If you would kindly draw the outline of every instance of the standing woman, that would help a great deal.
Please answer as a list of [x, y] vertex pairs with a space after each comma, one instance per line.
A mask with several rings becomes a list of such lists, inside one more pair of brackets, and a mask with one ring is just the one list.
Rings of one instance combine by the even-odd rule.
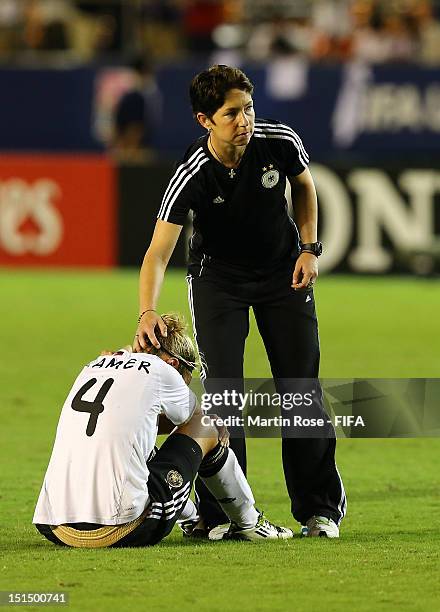
[[[201, 377], [206, 388], [217, 379], [242, 380], [245, 341], [249, 331], [249, 307], [253, 309], [275, 379], [317, 378], [319, 371], [319, 341], [312, 286], [318, 275], [318, 259], [323, 247], [317, 240], [317, 201], [313, 180], [307, 166], [309, 159], [300, 138], [291, 128], [276, 121], [256, 119], [252, 101], [253, 85], [245, 74], [237, 68], [217, 65], [195, 76], [189, 89], [194, 117], [207, 133], [190, 146], [171, 179], [162, 201], [153, 237], [144, 259], [140, 275], [140, 315], [134, 345], [140, 351], [149, 342], [158, 347], [155, 328], [166, 334], [166, 327], [156, 309], [165, 271], [188, 213], [192, 209], [194, 230], [190, 243], [188, 277], [190, 306], [201, 363]], [[308, 528], [308, 535], [338, 536], [346, 505], [344, 488], [335, 464], [335, 438], [286, 438], [282, 442], [283, 466], [294, 518]], [[198, 486], [202, 524], [207, 530], [225, 521], [225, 517], [213, 498]], [[231, 444], [244, 471], [247, 465], [244, 438], [234, 438]], [[286, 179], [290, 181], [296, 224], [288, 215], [285, 195]]]

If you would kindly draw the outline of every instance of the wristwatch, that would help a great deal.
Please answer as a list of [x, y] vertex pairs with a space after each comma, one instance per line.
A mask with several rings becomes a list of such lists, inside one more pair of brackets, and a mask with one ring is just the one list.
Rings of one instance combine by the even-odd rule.
[[301, 243], [300, 245], [300, 249], [301, 253], [306, 252], [308, 252], [314, 254], [317, 258], [321, 255], [323, 251], [323, 247], [322, 242], [317, 241], [319, 242], [309, 243]]

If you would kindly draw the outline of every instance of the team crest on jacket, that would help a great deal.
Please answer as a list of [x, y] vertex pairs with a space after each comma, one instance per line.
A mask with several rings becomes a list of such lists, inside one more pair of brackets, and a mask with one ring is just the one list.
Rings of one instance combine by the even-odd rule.
[[262, 176], [261, 181], [264, 187], [269, 189], [274, 187], [278, 184], [279, 180], [279, 171], [274, 168], [271, 163], [268, 167], [264, 167], [263, 170], [264, 174]]
[[172, 488], [180, 488], [183, 484], [184, 480], [183, 477], [178, 471], [174, 470], [170, 470], [167, 474], [166, 479], [167, 484]]

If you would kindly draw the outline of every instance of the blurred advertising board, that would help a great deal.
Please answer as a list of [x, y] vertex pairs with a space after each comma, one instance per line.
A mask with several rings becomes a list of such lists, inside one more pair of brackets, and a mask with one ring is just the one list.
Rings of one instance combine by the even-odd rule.
[[[412, 65], [372, 65], [356, 62], [340, 65], [314, 65], [300, 57], [290, 57], [257, 64], [240, 64], [255, 84], [254, 100], [257, 116], [276, 119], [288, 124], [300, 134], [312, 160], [323, 162], [349, 159], [382, 161], [425, 158], [437, 153], [440, 133], [440, 73], [439, 69]], [[132, 76], [125, 66], [91, 66], [82, 68], [48, 69], [0, 68], [0, 87], [2, 94], [0, 109], [0, 151], [103, 151], [107, 145], [117, 99], [132, 86]], [[188, 94], [188, 86], [193, 76], [216, 59], [207, 57], [206, 61], [182, 61], [159, 66], [156, 73], [157, 86], [163, 101], [163, 120], [156, 126], [155, 149], [172, 160], [181, 157], [189, 144], [201, 134], [201, 130], [192, 117]]]
[[0, 264], [15, 266], [94, 266], [103, 267], [112, 266], [116, 260], [117, 235], [115, 187], [115, 171], [111, 163], [104, 158], [90, 155], [76, 156], [68, 155], [56, 156], [34, 155], [2, 155], [0, 159]]
[[[104, 157], [88, 156], [26, 156], [0, 156], [0, 265], [45, 266], [124, 266], [139, 267], [152, 236], [160, 203], [174, 169], [172, 163], [159, 161], [149, 165], [114, 165]], [[430, 165], [414, 164], [324, 164], [312, 163], [310, 167], [317, 189], [319, 204], [319, 238], [324, 242], [324, 253], [320, 261], [320, 271], [325, 272], [346, 272], [361, 274], [413, 273], [427, 275], [440, 272], [440, 164], [433, 161]], [[191, 219], [187, 220], [169, 265], [182, 267], [186, 265], [187, 247], [192, 231]], [[290, 200], [288, 189], [285, 196]]]
[[[118, 263], [122, 266], [140, 266], [153, 234], [157, 215], [164, 193], [173, 172], [173, 164], [159, 162], [148, 166], [142, 165], [121, 165], [118, 174], [118, 225], [119, 231], [118, 254]], [[190, 220], [188, 220], [180, 236], [170, 261], [171, 266], [182, 267], [186, 265], [187, 245], [192, 227]]]
[[[324, 253], [320, 260], [320, 271], [325, 272], [336, 271], [360, 274], [383, 274], [394, 272], [425, 274], [440, 272], [440, 165], [394, 165], [382, 166], [321, 164], [310, 165], [317, 189], [319, 204], [319, 236], [324, 244]], [[151, 237], [162, 197], [173, 171], [172, 164], [157, 164], [151, 167], [122, 167], [119, 172], [119, 264], [126, 266], [139, 266]], [[191, 220], [187, 222], [170, 265], [185, 266], [187, 245], [191, 232]], [[290, 202], [290, 193], [287, 189], [286, 197]]]
[[371, 273], [406, 272], [427, 275], [440, 272], [440, 163], [434, 163], [428, 166], [392, 164], [386, 166], [364, 165], [335, 166], [316, 164], [311, 164], [310, 168], [316, 185], [319, 203], [319, 235], [325, 246], [325, 250], [320, 262], [321, 271], [339, 270], [360, 273]]
[[[312, 160], [322, 162], [350, 159], [383, 161], [413, 159], [424, 155], [426, 159], [438, 150], [440, 131], [440, 73], [438, 69], [413, 66], [372, 66], [356, 62], [344, 65], [313, 65], [300, 58], [284, 58], [261, 65], [245, 65], [241, 66], [255, 84], [254, 100], [257, 117], [278, 120], [291, 126], [301, 137]], [[191, 116], [187, 91], [188, 85], [193, 75], [205, 66], [183, 66], [179, 68], [172, 66], [162, 68], [157, 74], [164, 101], [164, 117], [173, 119], [162, 122], [158, 146], [164, 152], [183, 152], [191, 141], [202, 133]]]

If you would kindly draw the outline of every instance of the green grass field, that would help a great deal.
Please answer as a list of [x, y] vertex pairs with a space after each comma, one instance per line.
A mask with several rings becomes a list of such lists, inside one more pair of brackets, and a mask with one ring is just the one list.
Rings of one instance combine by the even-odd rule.
[[[103, 348], [116, 348], [132, 340], [137, 314], [137, 274], [133, 272], [96, 273], [2, 271], [0, 275], [2, 298], [0, 305], [2, 442], [0, 450], [1, 490], [1, 576], [0, 591], [69, 591], [71, 610], [232, 610], [359, 611], [408, 610], [422, 612], [440, 610], [439, 559], [440, 542], [439, 475], [440, 439], [339, 440], [338, 462], [348, 495], [348, 515], [342, 527], [340, 540], [302, 539], [258, 545], [243, 543], [194, 544], [183, 540], [177, 529], [158, 547], [142, 550], [85, 550], [57, 548], [41, 538], [30, 523], [50, 452], [60, 408], [78, 370]], [[322, 277], [316, 290], [322, 348], [322, 375], [328, 377], [439, 377], [440, 368], [439, 286], [435, 281], [389, 278]], [[278, 440], [249, 440], [249, 478], [259, 504], [274, 521], [294, 526], [284, 485]], [[184, 272], [169, 272], [162, 296], [161, 309], [187, 311]], [[265, 378], [270, 371], [254, 325], [247, 346], [246, 375]]]

